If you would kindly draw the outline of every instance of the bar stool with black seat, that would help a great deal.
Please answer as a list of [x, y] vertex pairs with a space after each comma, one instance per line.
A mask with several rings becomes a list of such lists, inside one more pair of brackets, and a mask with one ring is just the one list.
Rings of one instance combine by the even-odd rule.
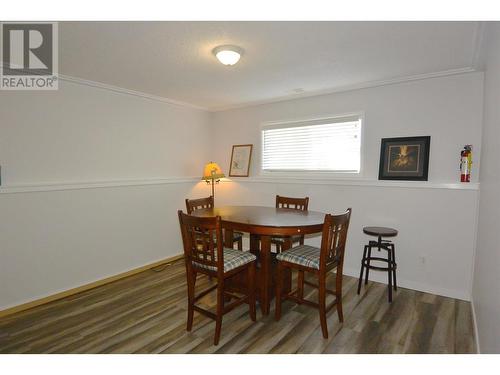
[[[346, 212], [340, 215], [326, 215], [323, 226], [321, 248], [305, 245], [300, 245], [284, 251], [276, 256], [278, 261], [277, 270], [276, 303], [275, 317], [278, 321], [281, 316], [281, 304], [283, 299], [290, 299], [299, 304], [306, 304], [318, 308], [323, 337], [328, 339], [326, 313], [336, 305], [339, 321], [343, 323], [342, 298], [342, 275], [346, 240], [351, 213], [351, 207]], [[286, 294], [282, 295], [283, 283], [282, 275], [285, 268], [294, 269], [299, 271], [297, 288]], [[318, 303], [304, 299], [304, 284], [318, 288]], [[328, 272], [336, 268], [336, 285], [335, 290], [326, 289], [326, 277]], [[305, 281], [303, 276], [301, 277], [301, 272], [310, 272], [318, 277], [318, 285]], [[334, 295], [335, 299], [330, 305], [326, 307], [326, 293]]]
[[[213, 196], [205, 198], [193, 199], [186, 199], [185, 201], [187, 213], [191, 215], [193, 211], [203, 208], [214, 208], [214, 200]], [[243, 249], [242, 241], [243, 233], [239, 232], [233, 232], [233, 243], [237, 243], [238, 251]]]
[[[281, 208], [292, 209], [302, 211], [307, 211], [308, 209], [309, 197], [301, 198], [297, 198], [287, 197], [276, 195], [275, 208]], [[280, 253], [282, 249], [284, 243], [287, 237], [271, 237], [271, 243], [275, 245], [276, 249], [276, 253]], [[304, 235], [291, 236], [292, 244], [297, 242], [301, 245], [305, 244], [304, 243]]]
[[[193, 315], [196, 311], [216, 321], [214, 345], [218, 345], [221, 329], [223, 315], [243, 303], [248, 303], [252, 321], [256, 321], [255, 287], [256, 257], [251, 253], [223, 247], [221, 216], [203, 218], [187, 215], [179, 210], [178, 214], [182, 236], [186, 269], [188, 293], [188, 308], [187, 331], [191, 331], [193, 323]], [[241, 272], [247, 272], [247, 295], [240, 296], [225, 290], [225, 280]], [[195, 290], [196, 279], [199, 272], [217, 279], [217, 284], [208, 288], [196, 295]], [[214, 289], [217, 293], [215, 314], [197, 305], [195, 303]], [[234, 300], [226, 305], [224, 299], [228, 297]]]
[[[392, 302], [392, 289], [397, 290], [396, 272], [397, 266], [395, 259], [395, 246], [392, 241], [382, 239], [385, 237], [394, 237], [399, 233], [396, 229], [384, 227], [364, 227], [362, 231], [366, 234], [377, 237], [377, 241], [370, 240], [368, 244], [364, 246], [363, 256], [361, 262], [361, 267], [360, 276], [358, 282], [358, 288], [357, 293], [360, 294], [364, 271], [366, 271], [365, 276], [365, 286], [368, 282], [369, 272], [370, 269], [382, 271], [387, 271], [388, 275], [388, 298], [389, 302]], [[387, 258], [377, 257], [371, 255], [372, 248], [377, 248], [379, 252], [383, 250], [387, 251]], [[374, 266], [370, 263], [373, 261], [383, 262], [387, 264], [387, 267]]]

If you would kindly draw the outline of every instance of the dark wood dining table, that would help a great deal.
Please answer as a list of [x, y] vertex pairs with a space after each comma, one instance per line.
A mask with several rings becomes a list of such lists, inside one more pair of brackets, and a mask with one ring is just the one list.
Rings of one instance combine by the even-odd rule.
[[[300, 211], [291, 209], [256, 206], [222, 206], [212, 208], [198, 209], [191, 214], [200, 217], [206, 217], [221, 216], [225, 230], [225, 247], [233, 247], [233, 231], [245, 232], [250, 234], [250, 251], [258, 256], [257, 287], [257, 295], [263, 315], [269, 315], [270, 301], [273, 295], [274, 276], [273, 257], [271, 251], [271, 236], [287, 236], [281, 250], [288, 250], [292, 245], [290, 236], [312, 234], [322, 232], [325, 213], [313, 211]], [[291, 276], [288, 272], [285, 276], [285, 290], [290, 289], [291, 281]], [[232, 285], [236, 290], [245, 282], [241, 280], [233, 280]]]

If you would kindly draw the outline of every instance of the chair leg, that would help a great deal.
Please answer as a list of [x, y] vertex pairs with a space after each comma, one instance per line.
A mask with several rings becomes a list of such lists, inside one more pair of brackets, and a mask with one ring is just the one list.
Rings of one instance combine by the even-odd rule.
[[358, 287], [357, 292], [358, 296], [360, 293], [362, 281], [363, 280], [364, 264], [366, 258], [367, 248], [369, 246], [365, 245], [364, 248], [363, 256], [361, 262], [361, 267], [360, 274], [358, 282]]
[[297, 296], [298, 298], [303, 299], [304, 289], [304, 271], [302, 270], [298, 270], [297, 287]]
[[220, 337], [221, 331], [222, 321], [224, 306], [224, 280], [219, 280], [217, 288], [217, 297], [216, 320], [216, 324], [214, 340], [214, 345], [218, 345]]
[[393, 273], [394, 290], [397, 291], [396, 271], [396, 267], [395, 252], [395, 246], [393, 243], [391, 247], [392, 249], [392, 260], [394, 264]]
[[389, 266], [388, 275], [388, 299], [390, 304], [392, 301], [392, 287], [393, 289], [392, 282], [392, 276], [393, 272], [392, 267], [392, 258], [391, 251], [388, 251], [388, 268]]
[[322, 331], [323, 336], [326, 340], [328, 337], [328, 333], [326, 317], [326, 275], [319, 275], [319, 291], [318, 295], [319, 311], [320, 320]]
[[369, 274], [371, 253], [372, 247], [369, 245], [367, 245], [368, 249], [367, 264], [365, 276], [365, 285], [367, 285], [368, 281]]
[[194, 306], [195, 293], [196, 273], [192, 268], [188, 266], [187, 269], [187, 276], [188, 298], [188, 310], [187, 325], [186, 329], [188, 332], [192, 330], [194, 310], [193, 306]]
[[239, 238], [237, 242], [237, 249], [241, 251], [242, 250], [243, 250], [242, 242], [242, 238]]
[[281, 317], [281, 302], [282, 288], [283, 268], [282, 263], [278, 261], [277, 265], [276, 286], [276, 297], [275, 295], [276, 300], [275, 313], [275, 321], [279, 321]]
[[341, 323], [343, 323], [343, 319], [342, 300], [342, 270], [337, 269], [336, 274], [336, 289], [335, 287], [336, 295], [336, 299], [337, 303], [336, 305], [339, 321]]
[[252, 262], [248, 268], [248, 300], [251, 320], [256, 322], [256, 312], [255, 291], [255, 275], [256, 269], [255, 262]]

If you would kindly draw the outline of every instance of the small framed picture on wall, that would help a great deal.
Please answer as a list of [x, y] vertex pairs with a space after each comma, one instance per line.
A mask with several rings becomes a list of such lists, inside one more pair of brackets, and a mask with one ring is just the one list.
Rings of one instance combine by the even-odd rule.
[[429, 152], [430, 150], [430, 136], [422, 136], [418, 137], [383, 138], [381, 141], [381, 146], [379, 170], [379, 180], [403, 180], [428, 181]]
[[244, 145], [233, 145], [231, 159], [229, 175], [231, 177], [248, 177], [252, 151], [253, 145], [251, 144], [246, 144]]

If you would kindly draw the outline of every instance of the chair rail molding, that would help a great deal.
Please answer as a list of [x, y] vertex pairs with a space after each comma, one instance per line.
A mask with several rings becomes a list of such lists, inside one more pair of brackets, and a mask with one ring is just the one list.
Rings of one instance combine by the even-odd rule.
[[289, 184], [327, 185], [349, 186], [372, 187], [393, 188], [397, 187], [402, 188], [429, 189], [442, 189], [465, 190], [471, 190], [475, 191], [479, 190], [480, 183], [461, 183], [418, 181], [389, 181], [357, 179], [347, 180], [330, 178], [306, 177], [253, 177], [249, 178], [226, 178], [221, 180], [222, 183], [254, 183]]
[[136, 186], [158, 185], [186, 183], [195, 183], [201, 180], [197, 177], [171, 177], [167, 178], [140, 179], [128, 180], [93, 181], [75, 182], [44, 183], [36, 184], [27, 184], [0, 186], [0, 194], [28, 193], [35, 192], [57, 191], [86, 189], [105, 188]]

